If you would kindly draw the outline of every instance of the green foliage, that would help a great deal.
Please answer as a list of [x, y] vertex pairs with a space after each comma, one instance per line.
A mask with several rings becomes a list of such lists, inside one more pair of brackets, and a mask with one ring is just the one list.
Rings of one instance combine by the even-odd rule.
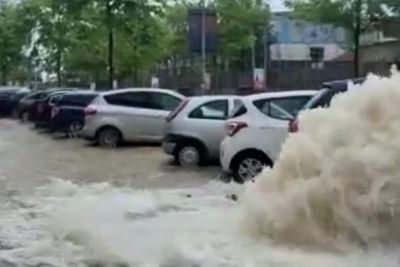
[[269, 10], [263, 1], [251, 0], [216, 0], [215, 3], [219, 18], [219, 23], [218, 27], [220, 44], [219, 51], [222, 57], [231, 59], [232, 60], [239, 57], [242, 51], [251, 48], [258, 38], [263, 37], [269, 17]]
[[23, 58], [21, 48], [25, 43], [26, 33], [21, 22], [18, 17], [18, 10], [17, 6], [12, 5], [6, 2], [0, 7], [0, 74], [1, 72], [0, 82], [5, 85], [8, 75], [12, 75], [14, 71], [16, 72], [20, 72], [18, 65], [22, 63]]
[[[95, 79], [107, 77], [109, 65], [110, 32], [114, 43], [112, 54], [115, 77], [130, 77], [141, 71], [151, 71], [159, 64], [171, 59], [176, 62], [193, 58], [197, 56], [190, 52], [187, 45], [188, 9], [197, 4], [190, 0], [177, 0], [173, 1], [163, 0], [20, 0], [11, 4], [7, 2], [0, 9], [0, 65], [3, 76], [14, 77], [25, 77], [27, 72], [40, 71], [57, 74], [60, 83], [64, 77], [73, 75]], [[214, 0], [208, 2], [212, 8], [216, 9], [218, 16], [218, 56], [227, 60], [239, 59], [243, 52], [250, 49], [256, 42], [262, 40], [269, 15], [268, 7], [260, 0]]]

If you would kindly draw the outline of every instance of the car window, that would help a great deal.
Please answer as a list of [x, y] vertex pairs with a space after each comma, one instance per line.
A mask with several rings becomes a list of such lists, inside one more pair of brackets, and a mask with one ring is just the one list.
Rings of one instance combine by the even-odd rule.
[[228, 115], [228, 101], [226, 100], [216, 100], [214, 101], [208, 102], [200, 106], [190, 113], [189, 118], [205, 119], [223, 120], [227, 119]]
[[50, 97], [49, 101], [48, 102], [49, 104], [54, 105], [61, 99], [62, 95], [58, 95]]
[[158, 93], [150, 93], [150, 100], [155, 103], [152, 105], [157, 108], [156, 109], [166, 110], [167, 111], [171, 111], [175, 109], [179, 104], [181, 101], [181, 99], [165, 93], [160, 93], [156, 92]]
[[175, 97], [168, 94], [156, 92], [129, 92], [125, 93], [121, 93], [105, 96], [106, 102], [113, 105], [117, 105], [129, 107], [150, 109], [165, 110], [170, 111], [174, 109], [181, 101], [180, 99]]
[[47, 95], [46, 93], [42, 92], [37, 92], [26, 96], [26, 99], [31, 100], [37, 100], [45, 98]]
[[231, 118], [235, 118], [243, 115], [246, 114], [247, 110], [244, 104], [241, 100], [237, 99], [235, 100], [234, 101], [234, 108], [232, 112]]
[[67, 95], [63, 95], [59, 101], [58, 104], [60, 106], [68, 106], [85, 107], [89, 105], [97, 95], [98, 94], [71, 94]]
[[147, 108], [151, 106], [151, 102], [149, 100], [148, 95], [143, 92], [128, 92], [124, 93], [119, 93], [105, 96], [104, 99], [105, 97], [106, 102], [112, 105], [116, 105], [128, 107], [143, 108]]
[[258, 100], [254, 101], [254, 105], [264, 114], [273, 118], [283, 120], [288, 120], [293, 119], [304, 106], [311, 97], [305, 96], [300, 96], [298, 97], [288, 97], [284, 98], [266, 99]]

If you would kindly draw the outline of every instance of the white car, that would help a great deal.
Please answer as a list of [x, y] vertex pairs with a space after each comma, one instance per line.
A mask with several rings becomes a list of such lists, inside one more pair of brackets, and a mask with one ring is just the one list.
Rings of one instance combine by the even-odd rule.
[[317, 91], [303, 90], [299, 91], [273, 92], [247, 96], [239, 100], [235, 100], [235, 109], [231, 117], [227, 122], [227, 134], [221, 144], [220, 151], [220, 159], [223, 170], [223, 178], [233, 177], [235, 181], [241, 183], [253, 178], [259, 174], [266, 165], [272, 167], [274, 162], [278, 157], [283, 143], [288, 134], [288, 126], [289, 120], [293, 119], [302, 108]]
[[133, 88], [127, 89], [115, 90], [101, 93], [84, 109], [85, 120], [85, 124], [80, 134], [83, 138], [97, 142], [101, 147], [114, 147], [118, 145], [122, 142], [131, 142], [142, 141], [161, 142], [167, 118], [171, 111], [175, 109], [184, 98], [184, 96], [170, 90], [150, 88]]

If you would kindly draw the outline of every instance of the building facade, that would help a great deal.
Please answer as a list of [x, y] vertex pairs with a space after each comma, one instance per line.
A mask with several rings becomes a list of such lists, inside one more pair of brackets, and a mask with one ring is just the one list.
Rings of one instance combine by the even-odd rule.
[[271, 21], [272, 27], [271, 34], [274, 40], [270, 47], [271, 60], [294, 61], [304, 61], [311, 60], [310, 55], [311, 50], [317, 50], [322, 51], [322, 56], [321, 61], [330, 61], [342, 55], [346, 50], [347, 45], [346, 40], [346, 33], [344, 29], [335, 27], [331, 25], [311, 23], [293, 18], [290, 12], [279, 12], [273, 14]]

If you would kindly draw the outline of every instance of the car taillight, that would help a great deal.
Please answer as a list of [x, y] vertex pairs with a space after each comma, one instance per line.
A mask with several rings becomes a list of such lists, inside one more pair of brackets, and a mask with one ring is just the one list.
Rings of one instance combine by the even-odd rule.
[[85, 108], [84, 111], [85, 116], [92, 116], [96, 114], [97, 114], [97, 109], [93, 106], [89, 106]]
[[53, 118], [57, 115], [60, 110], [58, 107], [53, 107], [51, 111], [51, 118]]
[[227, 125], [227, 135], [231, 137], [232, 137], [236, 134], [242, 129], [248, 127], [247, 123], [243, 122], [229, 122]]
[[292, 133], [298, 132], [298, 120], [296, 119], [291, 120], [289, 121], [288, 130], [291, 134]]
[[169, 122], [173, 120], [182, 110], [186, 107], [190, 100], [188, 99], [186, 99], [182, 101], [169, 115], [166, 120], [168, 121], [166, 122]]

